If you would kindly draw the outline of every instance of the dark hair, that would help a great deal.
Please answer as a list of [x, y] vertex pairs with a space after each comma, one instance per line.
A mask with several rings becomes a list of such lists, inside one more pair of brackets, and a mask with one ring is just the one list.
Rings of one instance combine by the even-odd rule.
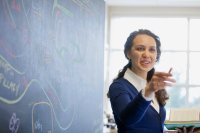
[[[124, 66], [122, 70], [118, 73], [118, 75], [114, 80], [114, 81], [118, 79], [123, 77], [127, 69], [127, 68], [131, 68], [132, 65], [131, 60], [128, 59], [128, 56], [127, 55], [131, 48], [134, 44], [133, 45], [133, 41], [137, 35], [139, 35], [144, 34], [150, 36], [155, 39], [156, 43], [157, 57], [156, 56], [157, 61], [159, 61], [161, 54], [161, 47], [160, 49], [161, 45], [160, 38], [149, 30], [145, 29], [140, 29], [137, 31], [135, 31], [131, 33], [127, 39], [125, 44], [124, 47], [124, 51], [125, 57], [129, 60], [128, 63], [128, 64]], [[155, 93], [156, 95], [156, 97], [159, 103], [160, 104], [164, 106], [166, 104], [166, 100], [170, 99], [169, 98], [169, 97], [165, 89], [161, 90], [160, 90]], [[155, 68], [153, 68], [148, 72], [147, 77], [147, 81], [148, 83], [151, 79], [155, 71]]]

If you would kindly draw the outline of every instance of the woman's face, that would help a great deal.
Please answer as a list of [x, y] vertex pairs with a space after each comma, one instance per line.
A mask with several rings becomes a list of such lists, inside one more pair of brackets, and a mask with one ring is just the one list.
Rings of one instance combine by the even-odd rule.
[[134, 72], [139, 74], [140, 73], [144, 73], [145, 71], [145, 74], [153, 68], [156, 62], [157, 53], [156, 46], [156, 42], [153, 37], [143, 34], [141, 34], [136, 36], [132, 43], [133, 43], [131, 49], [128, 54], [129, 59], [131, 59], [132, 63], [132, 68], [131, 68]]

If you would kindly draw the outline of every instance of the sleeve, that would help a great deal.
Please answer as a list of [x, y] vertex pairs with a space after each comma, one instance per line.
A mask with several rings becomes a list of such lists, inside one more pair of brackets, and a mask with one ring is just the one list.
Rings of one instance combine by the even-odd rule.
[[130, 92], [129, 92], [127, 87], [121, 83], [114, 83], [110, 85], [109, 92], [112, 108], [113, 112], [120, 120], [122, 122], [125, 124], [132, 124], [136, 123], [142, 119], [151, 102], [152, 101], [146, 101], [143, 97], [140, 91], [139, 93], [133, 95], [132, 97], [130, 94]]

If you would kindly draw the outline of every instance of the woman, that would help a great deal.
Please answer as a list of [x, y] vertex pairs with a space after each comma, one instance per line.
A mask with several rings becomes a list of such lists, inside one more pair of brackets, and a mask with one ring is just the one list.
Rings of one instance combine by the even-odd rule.
[[129, 37], [128, 37], [124, 47], [124, 52], [125, 56], [129, 61], [128, 63], [118, 75], [118, 76], [113, 82], [110, 86], [108, 95], [109, 95], [114, 116], [116, 124], [118, 129], [118, 133], [163, 133], [164, 125], [164, 121], [166, 116], [166, 112], [164, 108], [168, 96], [165, 89], [168, 86], [172, 86], [176, 81], [170, 77], [173, 75], [169, 72], [155, 72], [154, 66], [156, 62], [160, 60], [161, 51], [160, 47], [161, 45], [159, 37], [150, 31], [145, 29], [140, 29], [140, 30], [132, 32]]

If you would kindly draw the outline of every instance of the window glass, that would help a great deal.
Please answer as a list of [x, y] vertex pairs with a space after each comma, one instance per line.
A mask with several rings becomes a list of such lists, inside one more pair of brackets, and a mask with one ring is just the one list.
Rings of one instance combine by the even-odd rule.
[[187, 33], [188, 29], [187, 28], [188, 22], [186, 18], [137, 18], [117, 17], [111, 19], [111, 34], [110, 38], [111, 42], [111, 48], [122, 49], [123, 49], [123, 44], [125, 43], [126, 39], [131, 32], [140, 28], [145, 28], [149, 29], [160, 37], [162, 45], [162, 49], [165, 50], [186, 50], [187, 48]]
[[199, 76], [200, 72], [200, 63], [197, 63], [200, 61], [198, 61], [200, 58], [200, 52], [191, 52], [190, 56], [189, 60], [190, 58], [189, 76], [189, 83], [192, 84], [196, 85], [200, 85], [200, 80]]
[[167, 88], [166, 89], [169, 95], [169, 100], [167, 102], [166, 106], [166, 110], [167, 114], [166, 115], [166, 119], [169, 119], [170, 108], [179, 108], [186, 107], [187, 103], [186, 105], [187, 101], [186, 94], [186, 88], [184, 87], [179, 86], [176, 86]]
[[199, 50], [200, 52], [200, 41], [199, 37], [200, 33], [200, 19], [191, 19], [190, 22], [190, 43], [189, 47], [190, 45], [190, 50], [195, 50], [193, 51]]
[[157, 71], [163, 71], [168, 72], [171, 67], [173, 68], [172, 72], [173, 76], [176, 80], [176, 84], [185, 84], [186, 80], [187, 61], [187, 56], [186, 52], [162, 52], [161, 54], [160, 61], [157, 63], [156, 68]]
[[200, 99], [200, 87], [192, 87], [190, 88], [189, 89], [189, 106], [194, 107], [200, 106], [200, 101], [199, 103]]
[[111, 81], [115, 78], [116, 78], [117, 75], [120, 70], [124, 68], [123, 67], [128, 63], [128, 60], [126, 59], [124, 54], [122, 50], [118, 51], [111, 51], [110, 56], [110, 60], [109, 64], [110, 62], [109, 69], [109, 74], [110, 72], [109, 77], [109, 81]]

